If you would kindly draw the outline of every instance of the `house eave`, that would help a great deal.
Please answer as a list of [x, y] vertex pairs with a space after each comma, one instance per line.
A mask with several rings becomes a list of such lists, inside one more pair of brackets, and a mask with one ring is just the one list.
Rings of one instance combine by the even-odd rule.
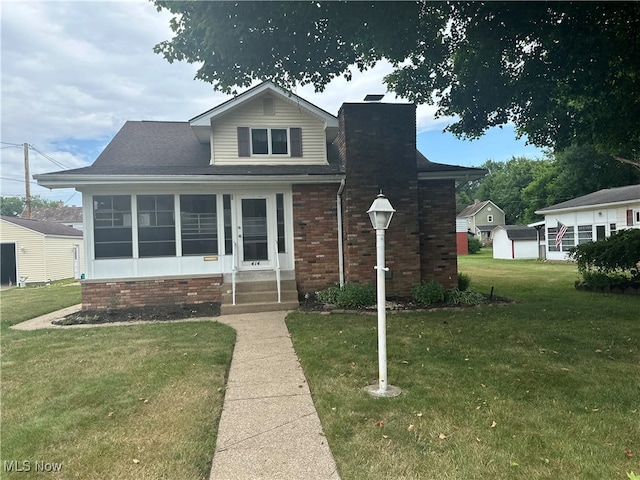
[[588, 205], [569, 207], [553, 209], [548, 209], [538, 210], [534, 211], [535, 214], [543, 216], [550, 214], [569, 213], [578, 211], [593, 210], [618, 207], [640, 202], [640, 198], [636, 200], [630, 200], [604, 203]]
[[455, 171], [444, 171], [422, 172], [418, 172], [418, 180], [449, 180], [464, 181], [466, 182], [478, 180], [484, 177], [486, 174], [486, 170], [481, 170], [477, 172]]
[[61, 188], [80, 188], [92, 186], [119, 185], [143, 185], [210, 184], [240, 185], [253, 184], [281, 184], [286, 183], [299, 184], [340, 183], [345, 175], [147, 175], [143, 176], [135, 175], [89, 175], [59, 176], [49, 175], [45, 178], [41, 178], [34, 176], [40, 186], [52, 189]]

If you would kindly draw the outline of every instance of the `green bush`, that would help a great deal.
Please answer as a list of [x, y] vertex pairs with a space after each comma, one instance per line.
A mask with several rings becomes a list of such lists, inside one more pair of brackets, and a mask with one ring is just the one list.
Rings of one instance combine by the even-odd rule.
[[479, 253], [483, 245], [481, 241], [476, 237], [472, 237], [468, 238], [468, 250], [469, 254], [475, 254]]
[[449, 290], [446, 294], [446, 301], [451, 304], [456, 305], [477, 305], [487, 303], [487, 299], [483, 294], [469, 290], [462, 291], [456, 288]]
[[459, 272], [458, 273], [458, 290], [462, 291], [466, 291], [469, 287], [471, 280], [469, 276], [463, 273]]
[[375, 287], [371, 284], [365, 284], [347, 283], [342, 288], [337, 285], [325, 289], [316, 293], [316, 298], [322, 302], [335, 305], [341, 308], [363, 308], [376, 304], [376, 297], [377, 293]]
[[446, 291], [443, 285], [433, 279], [432, 281], [422, 283], [414, 286], [412, 293], [413, 297], [418, 303], [426, 305], [444, 301], [445, 297]]
[[593, 286], [611, 286], [631, 280], [640, 280], [640, 229], [624, 229], [608, 238], [598, 241], [581, 244], [571, 249], [569, 256], [577, 262], [578, 270], [582, 276], [585, 284]]
[[336, 284], [323, 290], [316, 292], [316, 298], [317, 300], [327, 304], [331, 304], [335, 305], [337, 302], [338, 295], [340, 291], [340, 286]]

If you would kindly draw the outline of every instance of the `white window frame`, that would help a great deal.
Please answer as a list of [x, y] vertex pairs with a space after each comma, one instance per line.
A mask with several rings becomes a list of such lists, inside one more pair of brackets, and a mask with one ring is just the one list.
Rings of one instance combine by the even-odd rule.
[[489, 223], [493, 223], [494, 219], [493, 215], [492, 214], [488, 214], [490, 215], [487, 215], [487, 222]]
[[633, 214], [634, 225], [640, 225], [640, 210], [635, 210], [634, 209]]
[[[249, 141], [251, 156], [264, 157], [270, 156], [277, 157], [291, 157], [291, 146], [290, 129], [287, 127], [250, 127], [249, 136]], [[287, 153], [272, 153], [273, 147], [272, 130], [283, 130], [286, 132], [287, 142]], [[267, 130], [267, 145], [268, 153], [254, 153], [253, 134], [254, 130]]]

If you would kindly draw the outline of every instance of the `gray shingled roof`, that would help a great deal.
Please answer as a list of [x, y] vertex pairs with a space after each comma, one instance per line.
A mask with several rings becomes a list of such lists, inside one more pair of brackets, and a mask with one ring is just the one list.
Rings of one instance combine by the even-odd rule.
[[534, 227], [530, 227], [521, 225], [504, 225], [496, 227], [496, 229], [500, 228], [505, 230], [509, 239], [512, 240], [537, 240], [537, 231]]
[[469, 205], [462, 210], [456, 217], [459, 218], [466, 218], [474, 215], [482, 209], [486, 205], [491, 201], [488, 200], [479, 202]]
[[3, 220], [39, 233], [46, 235], [78, 237], [82, 237], [84, 232], [59, 223], [17, 217], [5, 216], [0, 217]]
[[61, 223], [82, 223], [83, 219], [82, 211], [82, 207], [78, 206], [71, 206], [59, 205], [54, 207], [40, 207], [32, 208], [31, 213], [31, 219], [38, 220]]
[[[37, 175], [38, 180], [46, 180], [48, 175], [130, 175], [243, 175], [269, 176], [290, 175], [342, 175], [336, 142], [327, 145], [328, 165], [210, 165], [210, 145], [200, 143], [188, 122], [127, 121], [91, 166], [66, 171]], [[481, 169], [442, 164], [431, 162], [416, 150], [418, 172], [438, 172], [467, 173], [481, 176], [486, 172]]]
[[636, 201], [640, 201], [640, 185], [627, 186], [600, 190], [595, 192], [547, 207], [538, 210], [534, 213], [543, 214], [546, 212], [567, 209], [571, 209], [599, 205]]

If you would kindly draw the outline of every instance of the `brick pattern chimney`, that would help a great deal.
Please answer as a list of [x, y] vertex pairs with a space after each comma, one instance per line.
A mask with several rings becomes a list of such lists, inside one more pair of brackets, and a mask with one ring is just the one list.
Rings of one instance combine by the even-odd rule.
[[387, 296], [410, 296], [412, 287], [420, 281], [420, 234], [418, 210], [418, 184], [416, 166], [416, 107], [410, 104], [348, 103], [342, 106], [339, 112], [339, 132], [338, 136], [340, 160], [346, 175], [346, 186], [343, 197], [343, 210], [345, 282], [375, 283], [375, 269], [376, 257], [374, 232], [366, 212], [381, 189], [396, 211], [386, 235], [386, 264], [391, 270], [391, 278], [387, 280]]

